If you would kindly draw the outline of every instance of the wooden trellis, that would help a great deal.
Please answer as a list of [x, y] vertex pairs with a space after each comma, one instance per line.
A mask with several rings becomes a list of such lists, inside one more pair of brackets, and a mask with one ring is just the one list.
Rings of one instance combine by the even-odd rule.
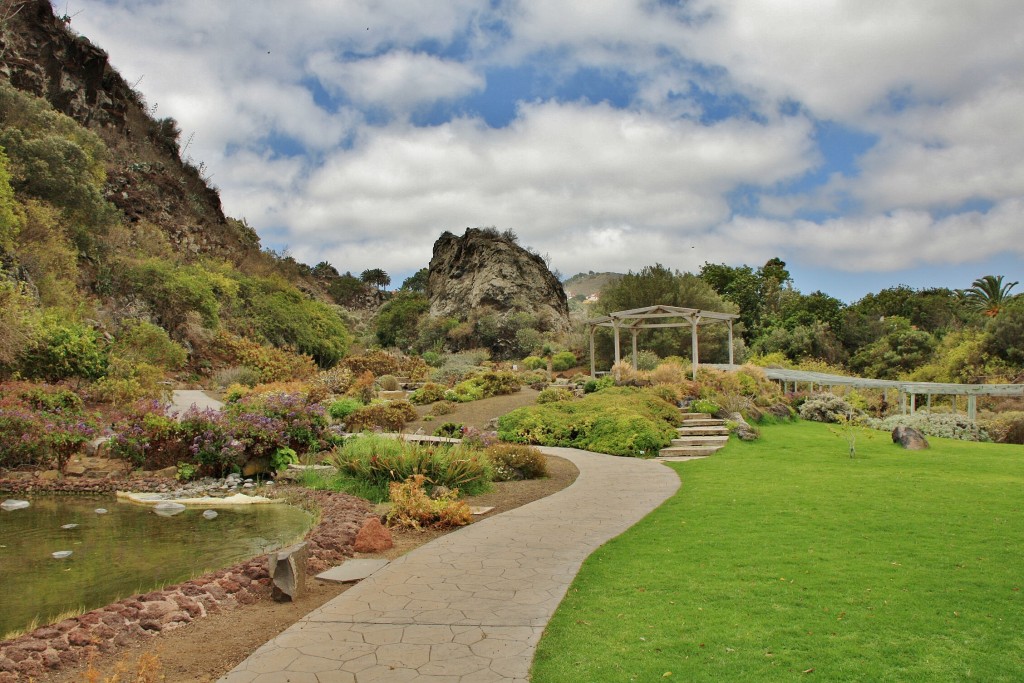
[[638, 347], [638, 334], [643, 329], [691, 327], [692, 372], [695, 380], [699, 363], [698, 328], [702, 322], [716, 322], [728, 324], [728, 335], [729, 365], [733, 363], [734, 355], [733, 332], [733, 322], [739, 318], [738, 314], [727, 313], [664, 305], [657, 305], [636, 309], [614, 312], [606, 316], [586, 321], [589, 337], [591, 376], [596, 376], [595, 345], [595, 335], [598, 327], [612, 328], [614, 337], [614, 361], [617, 365], [621, 359], [621, 330], [628, 330], [632, 336], [632, 362], [634, 370], [637, 370]]

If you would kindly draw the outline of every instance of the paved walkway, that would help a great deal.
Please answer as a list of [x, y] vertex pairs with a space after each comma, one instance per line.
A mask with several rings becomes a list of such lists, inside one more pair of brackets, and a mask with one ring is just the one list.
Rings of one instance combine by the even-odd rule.
[[201, 410], [209, 408], [219, 410], [225, 405], [221, 402], [208, 396], [205, 392], [198, 390], [173, 390], [172, 395], [171, 404], [167, 411], [170, 413], [183, 413], [193, 406]]
[[220, 681], [227, 683], [404, 683], [455, 683], [526, 682], [536, 644], [584, 559], [603, 543], [625, 531], [676, 491], [680, 482], [674, 471], [657, 462], [594, 454], [572, 449], [544, 448], [544, 452], [571, 460], [581, 472], [573, 486], [546, 498], [473, 524], [416, 549], [318, 609], [257, 650]]

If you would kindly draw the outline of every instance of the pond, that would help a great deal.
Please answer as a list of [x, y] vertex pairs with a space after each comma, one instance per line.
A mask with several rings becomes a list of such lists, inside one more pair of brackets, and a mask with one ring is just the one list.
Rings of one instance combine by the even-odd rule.
[[[177, 583], [298, 541], [312, 525], [312, 516], [296, 507], [280, 504], [221, 507], [211, 520], [203, 516], [204, 508], [190, 508], [175, 516], [160, 516], [150, 508], [116, 501], [114, 497], [38, 495], [18, 497], [31, 502], [27, 509], [0, 510], [0, 590], [3, 596], [0, 612], [0, 638], [11, 631], [25, 628], [34, 620], [41, 625], [70, 610], [85, 611], [106, 605], [123, 597]], [[54, 558], [68, 551], [72, 553], [64, 559]]]

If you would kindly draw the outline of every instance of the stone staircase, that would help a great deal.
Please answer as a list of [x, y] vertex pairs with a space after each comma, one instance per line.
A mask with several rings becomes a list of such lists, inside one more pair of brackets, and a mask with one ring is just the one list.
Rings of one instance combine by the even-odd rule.
[[722, 448], [727, 444], [729, 432], [724, 420], [712, 418], [708, 413], [696, 413], [682, 412], [682, 425], [676, 429], [679, 434], [677, 438], [673, 439], [670, 446], [662, 449], [658, 456], [666, 459], [698, 457], [711, 455]]

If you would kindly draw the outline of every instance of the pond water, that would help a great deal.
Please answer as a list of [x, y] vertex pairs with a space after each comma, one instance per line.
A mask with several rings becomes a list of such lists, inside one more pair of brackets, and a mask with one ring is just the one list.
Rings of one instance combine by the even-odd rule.
[[[190, 508], [174, 516], [159, 516], [151, 508], [120, 502], [109, 496], [37, 496], [17, 496], [30, 501], [30, 507], [0, 513], [0, 638], [11, 631], [25, 628], [35, 618], [41, 626], [67, 610], [90, 610], [128, 596], [173, 584], [282, 547], [300, 539], [312, 525], [312, 516], [296, 507], [281, 504], [220, 507], [216, 518], [203, 518], [204, 508]], [[68, 550], [72, 554], [62, 559], [58, 558]]]

